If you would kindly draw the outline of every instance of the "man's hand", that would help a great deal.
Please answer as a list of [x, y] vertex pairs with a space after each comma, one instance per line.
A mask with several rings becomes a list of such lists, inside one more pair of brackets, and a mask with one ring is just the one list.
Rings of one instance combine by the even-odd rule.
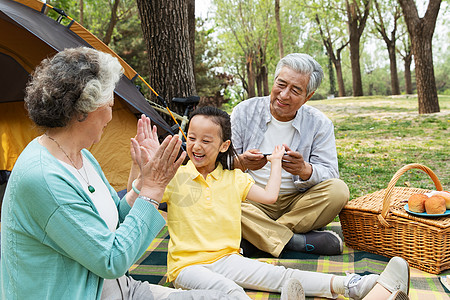
[[283, 157], [282, 164], [282, 168], [286, 171], [293, 175], [297, 175], [303, 180], [308, 180], [312, 173], [312, 166], [308, 163], [304, 161], [303, 156], [299, 152], [293, 151], [285, 144], [283, 144], [286, 150], [287, 154]]
[[244, 171], [247, 169], [252, 170], [257, 170], [262, 168], [267, 162], [267, 161], [266, 157], [262, 154], [260, 150], [256, 149], [252, 149], [246, 151], [242, 154], [237, 157], [239, 158], [235, 160], [235, 165], [239, 168]]

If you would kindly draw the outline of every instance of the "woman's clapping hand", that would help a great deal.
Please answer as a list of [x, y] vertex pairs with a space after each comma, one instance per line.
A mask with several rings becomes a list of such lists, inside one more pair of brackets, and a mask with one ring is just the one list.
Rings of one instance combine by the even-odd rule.
[[[180, 149], [181, 141], [177, 136], [168, 136], [156, 150], [153, 154], [145, 147], [140, 145], [136, 139], [132, 139], [132, 143], [135, 155], [136, 162], [139, 167], [141, 175], [140, 179], [142, 184], [141, 194], [147, 196], [161, 198], [165, 188], [175, 174], [178, 168], [179, 168], [187, 155], [184, 151], [177, 160]], [[159, 196], [154, 195], [155, 193]]]

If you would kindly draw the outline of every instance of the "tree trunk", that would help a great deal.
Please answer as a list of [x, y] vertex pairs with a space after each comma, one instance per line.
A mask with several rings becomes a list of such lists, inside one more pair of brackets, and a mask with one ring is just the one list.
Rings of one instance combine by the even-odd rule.
[[83, 0], [79, 0], [79, 7], [80, 11], [79, 22], [83, 27], [84, 25], [84, 20], [83, 22], [84, 16], [84, 5]]
[[364, 11], [360, 13], [358, 6], [355, 2], [357, 0], [346, 0], [346, 8], [348, 17], [348, 21], [347, 19], [349, 33], [350, 55], [352, 75], [353, 96], [362, 96], [363, 94], [362, 82], [360, 64], [360, 55], [359, 51], [360, 47], [360, 39], [366, 24], [367, 18], [369, 14], [370, 6], [370, 0], [363, 0], [364, 7]]
[[373, 83], [371, 80], [369, 83], [369, 90], [368, 95], [371, 96], [373, 95]]
[[255, 91], [255, 85], [256, 75], [255, 77], [253, 58], [251, 55], [247, 55], [246, 72], [247, 70], [247, 88], [248, 98], [251, 98], [256, 96]]
[[334, 63], [336, 71], [336, 75], [338, 84], [339, 93], [339, 97], [344, 97], [346, 96], [345, 87], [343, 79], [342, 68], [340, 59], [334, 62]]
[[376, 16], [373, 17], [376, 29], [381, 35], [386, 44], [388, 52], [390, 63], [391, 92], [392, 95], [399, 95], [400, 91], [397, 71], [396, 52], [396, 42], [397, 22], [401, 15], [400, 7], [396, 3], [394, 7], [389, 7], [390, 10], [393, 10], [392, 14], [393, 18], [393, 28], [391, 32], [389, 37], [386, 31], [387, 29], [384, 22], [383, 17], [383, 12], [377, 0], [373, 0], [376, 9], [375, 13]]
[[275, 16], [277, 28], [278, 38], [279, 53], [280, 59], [284, 57], [284, 48], [283, 43], [281, 26], [280, 17], [279, 12], [280, 14], [280, 0], [275, 0]]
[[404, 63], [404, 69], [405, 89], [405, 93], [408, 94], [412, 94], [413, 92], [411, 73], [412, 54], [411, 43], [409, 36], [408, 35], [406, 41], [404, 41], [404, 54], [400, 51], [397, 49], [398, 54], [400, 55]]
[[117, 11], [120, 3], [120, 0], [115, 0], [112, 8], [110, 20], [108, 26], [103, 42], [108, 46], [111, 41], [113, 31], [118, 19], [117, 15]]
[[195, 7], [195, 0], [188, 0], [187, 2], [188, 16], [188, 23], [189, 29], [188, 27], [189, 36], [189, 40], [190, 50], [192, 65], [193, 70], [195, 70], [195, 36], [196, 28]]
[[354, 37], [350, 37], [350, 58], [351, 62], [352, 78], [353, 96], [363, 96], [363, 92], [361, 72], [360, 64], [359, 43], [359, 38]]
[[405, 84], [405, 93], [408, 94], [413, 94], [412, 82], [411, 69], [412, 56], [412, 52], [409, 52], [404, 58], [404, 64], [405, 72], [404, 70]]
[[435, 82], [434, 70], [433, 70], [432, 47], [431, 38], [424, 38], [419, 40], [421, 42], [416, 41], [416, 46], [414, 40], [412, 43], [414, 54], [415, 69], [418, 98], [419, 114], [439, 112], [440, 110], [437, 94], [437, 90]]
[[395, 43], [389, 43], [388, 45], [388, 49], [390, 64], [390, 71], [392, 95], [400, 95], [400, 91], [398, 75], [397, 71], [396, 54]]
[[259, 71], [259, 76], [260, 86], [258, 86], [258, 96], [265, 96], [270, 94], [268, 82], [268, 73], [266, 65], [266, 54], [264, 49], [260, 47], [259, 54], [259, 67], [258, 65]]
[[267, 69], [265, 65], [262, 65], [259, 69], [259, 71], [256, 80], [257, 89], [257, 93], [258, 97], [266, 96], [270, 94], [269, 86], [268, 81], [268, 74]]
[[420, 114], [439, 112], [440, 110], [438, 99], [433, 66], [432, 47], [432, 39], [440, 6], [441, 0], [430, 0], [427, 10], [423, 18], [419, 18], [416, 6], [414, 0], [399, 0], [400, 4], [402, 8], [410, 37], [411, 37], [412, 51], [414, 55], [416, 81], [418, 97], [418, 110]]
[[256, 79], [256, 85], [257, 95], [258, 97], [262, 97], [263, 96], [262, 83], [262, 77], [261, 70], [262, 72], [261, 68], [257, 74]]
[[330, 82], [329, 95], [333, 95], [334, 96], [336, 92], [336, 83], [332, 60], [330, 56], [328, 56], [328, 62], [329, 78]]
[[388, 9], [393, 10], [392, 14], [393, 18], [393, 27], [389, 38], [383, 17], [383, 13], [377, 0], [374, 0], [375, 10], [376, 8], [376, 13], [374, 17], [375, 26], [376, 30], [380, 33], [384, 41], [385, 41], [388, 52], [390, 63], [391, 92], [392, 95], [399, 95], [400, 91], [397, 71], [396, 52], [396, 42], [397, 22], [401, 15], [400, 7], [395, 4], [395, 6]]
[[[160, 96], [166, 100], [170, 108], [179, 113], [183, 113], [181, 107], [175, 107], [170, 100], [174, 97], [184, 97], [196, 95], [195, 80], [190, 49], [189, 38], [188, 11], [186, 1], [180, 0], [173, 0], [169, 1], [161, 0], [137, 0], [143, 33], [147, 48], [149, 57], [150, 78], [149, 83]], [[160, 102], [155, 98], [152, 94], [152, 99], [156, 102]]]
[[345, 90], [342, 72], [341, 61], [341, 57], [340, 52], [348, 45], [348, 41], [342, 44], [340, 48], [338, 48], [335, 56], [333, 48], [334, 48], [332, 40], [330, 36], [324, 33], [329, 31], [323, 30], [321, 24], [320, 19], [318, 14], [316, 14], [315, 19], [318, 25], [321, 37], [324, 45], [327, 51], [328, 56], [334, 65], [336, 70], [336, 75], [338, 83], [339, 91], [339, 97], [345, 97]]
[[266, 66], [265, 65], [262, 67], [263, 81], [263, 86], [264, 96], [266, 96], [270, 94], [270, 91], [268, 77], [268, 71]]

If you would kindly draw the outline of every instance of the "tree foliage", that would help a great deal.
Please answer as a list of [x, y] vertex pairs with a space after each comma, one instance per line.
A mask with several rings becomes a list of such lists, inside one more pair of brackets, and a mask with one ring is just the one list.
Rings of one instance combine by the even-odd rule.
[[[120, 0], [119, 4], [116, 11], [117, 17], [117, 22], [113, 28], [108, 46], [110, 47], [118, 54], [132, 67], [139, 73], [146, 77], [149, 71], [145, 44], [142, 35], [136, 2], [135, 0]], [[88, 0], [82, 1], [84, 11], [83, 26], [100, 39], [104, 41], [107, 34], [114, 5], [112, 1]], [[81, 9], [79, 0], [59, 0], [51, 2], [53, 6], [63, 9], [69, 15], [81, 23], [80, 17]]]
[[229, 101], [229, 95], [228, 87], [234, 84], [233, 76], [225, 72], [223, 68], [223, 64], [221, 58], [221, 50], [214, 38], [214, 28], [208, 28], [208, 27], [204, 20], [197, 18], [197, 27], [195, 39], [195, 67], [194, 71], [197, 90], [198, 95], [201, 96], [201, 105], [210, 105], [220, 107], [225, 103]]
[[[336, 72], [339, 94], [340, 98], [346, 95], [344, 82], [343, 78], [341, 53], [347, 46], [349, 42], [348, 34], [346, 32], [345, 23], [341, 20], [345, 18], [345, 11], [339, 7], [341, 3], [334, 1], [322, 0], [320, 1], [309, 1], [305, 7], [308, 19], [314, 19], [316, 24], [311, 30], [315, 34], [319, 35], [324, 47], [326, 50], [329, 60], [333, 64], [327, 63], [329, 66], [330, 91], [334, 91], [334, 72], [332, 66], [334, 65]], [[334, 92], [331, 92], [334, 96]]]
[[[363, 14], [366, 0], [308, 0], [304, 1], [288, 0], [230, 0], [213, 0], [214, 27], [198, 22], [195, 51], [189, 41], [191, 58], [194, 62], [195, 88], [200, 96], [207, 98], [210, 104], [219, 105], [230, 99], [234, 102], [256, 95], [268, 94], [275, 67], [283, 47], [284, 53], [301, 52], [311, 54], [323, 67], [327, 77], [312, 99], [324, 98], [333, 91], [335, 78], [340, 96], [353, 89], [352, 56], [349, 45], [348, 12], [346, 5], [357, 4], [351, 9], [359, 19]], [[63, 10], [106, 43], [150, 83], [151, 65], [158, 65], [163, 68], [166, 64], [164, 49], [149, 55], [156, 59], [151, 64], [146, 44], [149, 39], [143, 37], [136, 0], [54, 0], [50, 4]], [[400, 93], [416, 93], [416, 78], [419, 93], [418, 63], [413, 61], [412, 44], [403, 17], [397, 23], [395, 50], [397, 55], [398, 70], [394, 73], [389, 67], [389, 53], [380, 31], [375, 35], [367, 30], [363, 30], [359, 42], [362, 89], [367, 94], [385, 94], [396, 93], [389, 75], [399, 74]], [[438, 35], [429, 34], [440, 43], [425, 44], [438, 61], [440, 66], [434, 66], [435, 86], [438, 93], [449, 93], [448, 72], [449, 54], [447, 50], [450, 37], [448, 27], [449, 2], [443, 1], [436, 21], [442, 34]], [[382, 30], [382, 22], [386, 36], [391, 42], [396, 9], [399, 0], [371, 0], [373, 6], [366, 26]], [[425, 28], [426, 15], [418, 19], [417, 28]], [[183, 67], [189, 63], [186, 55], [181, 55], [179, 60]], [[191, 29], [184, 43], [192, 38], [192, 25], [186, 25]], [[174, 86], [173, 81], [166, 81], [165, 86]], [[167, 0], [166, 5], [174, 4], [177, 0]], [[192, 6], [195, 0], [190, 0], [184, 3]], [[378, 14], [375, 3], [381, 8]], [[166, 92], [156, 88], [162, 95]], [[143, 88], [149, 98], [148, 89]], [[278, 27], [275, 15], [279, 17]], [[432, 66], [432, 61], [426, 64]]]
[[217, 8], [215, 21], [222, 29], [219, 36], [230, 46], [226, 48], [231, 50], [231, 47], [235, 49], [231, 54], [230, 60], [237, 68], [238, 74], [249, 97], [254, 97], [256, 94], [261, 95], [265, 95], [269, 94], [267, 64], [268, 58], [267, 52], [270, 40], [269, 36], [273, 28], [274, 9], [271, 0], [215, 0], [214, 3]]
[[411, 40], [409, 36], [407, 31], [406, 24], [404, 24], [404, 17], [400, 21], [400, 25], [399, 29], [400, 31], [398, 35], [399, 36], [398, 41], [401, 42], [396, 44], [396, 51], [399, 55], [403, 61], [405, 93], [408, 94], [413, 94], [413, 88], [411, 72], [412, 54]]
[[386, 45], [388, 51], [390, 64], [390, 71], [392, 95], [400, 95], [400, 90], [397, 69], [396, 48], [398, 24], [399, 20], [402, 16], [402, 14], [400, 6], [396, 0], [390, 0], [383, 2], [377, 0], [373, 0], [375, 8], [372, 15], [376, 30], [380, 34]]

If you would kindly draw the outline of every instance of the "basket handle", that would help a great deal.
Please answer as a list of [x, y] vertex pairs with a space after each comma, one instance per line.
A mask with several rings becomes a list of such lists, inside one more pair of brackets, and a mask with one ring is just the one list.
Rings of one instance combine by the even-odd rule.
[[429, 168], [420, 164], [414, 163], [406, 165], [397, 171], [392, 178], [389, 183], [387, 189], [386, 187], [385, 194], [383, 200], [383, 206], [382, 211], [380, 215], [378, 215], [378, 219], [381, 224], [386, 227], [391, 227], [389, 223], [385, 219], [389, 211], [390, 205], [390, 198], [392, 194], [394, 188], [399, 178], [407, 171], [411, 169], [418, 169], [423, 171], [430, 176], [436, 187], [436, 190], [440, 191], [444, 190], [438, 178], [433, 171]]

